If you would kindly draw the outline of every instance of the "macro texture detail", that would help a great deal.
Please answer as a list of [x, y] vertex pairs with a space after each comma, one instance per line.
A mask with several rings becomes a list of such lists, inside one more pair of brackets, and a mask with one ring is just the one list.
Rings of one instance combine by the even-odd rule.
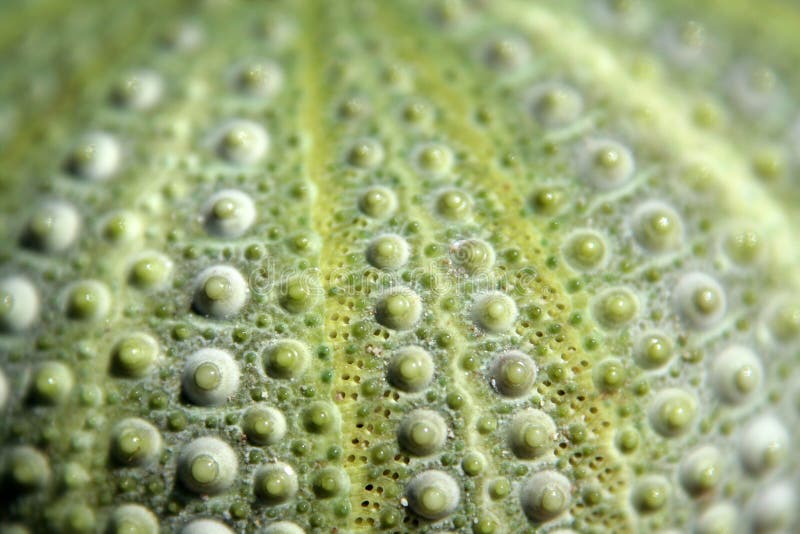
[[281, 0], [250, 2], [232, 0], [111, 2], [32, 0], [0, 4], [0, 508], [0, 533], [273, 534], [374, 532], [554, 533], [786, 533], [800, 530], [800, 369], [800, 71], [800, 10], [789, 1], [587, 0]]

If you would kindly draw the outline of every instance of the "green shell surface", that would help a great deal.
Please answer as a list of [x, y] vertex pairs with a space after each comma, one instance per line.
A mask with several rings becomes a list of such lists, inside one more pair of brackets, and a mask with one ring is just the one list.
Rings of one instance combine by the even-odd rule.
[[693, 533], [797, 532], [800, 495], [800, 271], [800, 39], [800, 10], [793, 1], [481, 0], [67, 1], [29, 0], [0, 5], [0, 533], [308, 533], [391, 532]]

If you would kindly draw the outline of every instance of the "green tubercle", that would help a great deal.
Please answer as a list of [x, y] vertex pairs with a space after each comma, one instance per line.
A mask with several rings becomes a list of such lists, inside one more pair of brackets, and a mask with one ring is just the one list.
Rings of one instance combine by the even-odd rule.
[[792, 2], [728, 0], [712, 7], [687, 0], [557, 0], [457, 0], [209, 2], [149, 1], [123, 3], [42, 0], [0, 3], [0, 192], [0, 532], [153, 533], [434, 532], [483, 533], [798, 532], [800, 381], [796, 363], [800, 337], [800, 187], [800, 133], [799, 10]]

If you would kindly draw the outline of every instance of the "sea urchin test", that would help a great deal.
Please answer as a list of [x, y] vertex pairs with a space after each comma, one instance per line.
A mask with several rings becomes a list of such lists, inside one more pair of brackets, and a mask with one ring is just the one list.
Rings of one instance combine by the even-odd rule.
[[800, 248], [800, 71], [800, 7], [783, 0], [696, 2], [685, 0], [457, 0], [206, 2], [159, 0], [0, 2], [0, 459], [0, 533], [284, 534], [346, 532], [497, 534], [798, 532], [800, 399]]

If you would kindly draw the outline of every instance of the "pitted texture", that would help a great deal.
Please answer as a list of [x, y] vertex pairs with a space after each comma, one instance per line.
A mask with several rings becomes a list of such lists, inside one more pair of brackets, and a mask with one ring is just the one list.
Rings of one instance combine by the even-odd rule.
[[[8, 66], [0, 84], [0, 419], [0, 531], [21, 532], [345, 532], [366, 531], [545, 532], [716, 532], [723, 528], [776, 532], [797, 530], [800, 373], [794, 364], [800, 343], [800, 252], [795, 244], [800, 215], [800, 120], [797, 101], [800, 12], [777, 0], [758, 3], [730, 0], [710, 13], [686, 0], [572, 0], [302, 1], [244, 2], [228, 0], [111, 3], [42, 1], [0, 6], [0, 57]], [[756, 17], [770, 34], [756, 40]]]

